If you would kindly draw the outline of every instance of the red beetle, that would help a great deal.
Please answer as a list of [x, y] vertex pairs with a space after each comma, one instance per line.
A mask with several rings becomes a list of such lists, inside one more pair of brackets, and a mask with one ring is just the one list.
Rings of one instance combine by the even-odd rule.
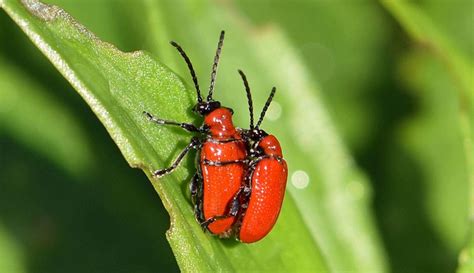
[[160, 125], [173, 125], [178, 126], [190, 132], [200, 133], [200, 137], [194, 137], [169, 168], [162, 169], [155, 171], [154, 175], [159, 177], [168, 174], [178, 167], [185, 155], [192, 149], [198, 150], [197, 159], [198, 164], [197, 171], [190, 183], [191, 194], [195, 209], [195, 216], [202, 226], [214, 234], [224, 237], [228, 237], [236, 220], [235, 213], [229, 213], [230, 206], [241, 187], [245, 172], [246, 146], [239, 132], [234, 126], [232, 120], [233, 109], [222, 107], [220, 103], [212, 98], [217, 70], [225, 32], [221, 31], [220, 37], [212, 69], [210, 87], [206, 102], [201, 96], [198, 81], [191, 62], [182, 48], [176, 42], [170, 42], [181, 54], [188, 66], [197, 92], [197, 103], [193, 109], [194, 112], [204, 117], [204, 124], [200, 127], [187, 123], [181, 123], [157, 118], [147, 112], [143, 112], [149, 119]]
[[236, 235], [241, 242], [248, 243], [252, 243], [260, 240], [270, 232], [277, 220], [283, 202], [287, 180], [288, 170], [286, 162], [283, 158], [282, 151], [280, 144], [276, 137], [267, 133], [259, 128], [276, 91], [274, 86], [266, 102], [256, 126], [254, 126], [253, 113], [253, 104], [250, 89], [246, 77], [243, 72], [239, 70], [245, 86], [249, 105], [250, 117], [250, 130], [242, 130], [242, 135], [246, 141], [248, 148], [248, 154], [247, 171], [245, 176], [243, 193], [240, 198], [240, 211], [238, 217], [238, 221], [235, 228]]

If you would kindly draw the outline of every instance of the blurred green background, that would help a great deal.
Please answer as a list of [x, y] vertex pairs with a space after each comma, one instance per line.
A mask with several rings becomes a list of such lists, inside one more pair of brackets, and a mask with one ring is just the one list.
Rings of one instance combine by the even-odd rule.
[[[459, 252], [465, 243], [468, 226], [468, 170], [459, 112], [462, 101], [458, 85], [440, 58], [423, 42], [415, 41], [383, 5], [375, 1], [269, 1], [229, 1], [213, 1], [214, 9], [231, 9], [246, 24], [256, 26], [256, 31], [272, 25], [280, 28], [290, 41], [311, 76], [321, 87], [323, 99], [334, 123], [357, 163], [369, 178], [373, 192], [373, 212], [390, 269], [394, 272], [452, 272], [456, 270]], [[0, 17], [0, 255], [0, 272], [175, 272], [178, 268], [164, 234], [169, 225], [169, 218], [153, 188], [141, 171], [129, 168], [113, 141], [87, 105], [9, 17], [2, 11]], [[92, 1], [55, 0], [44, 2], [58, 4], [102, 39], [125, 51], [145, 49], [164, 61], [174, 52], [162, 41], [193, 35], [193, 24], [185, 20], [187, 9], [200, 9], [206, 6], [198, 3], [184, 7], [178, 1], [114, 0]], [[473, 1], [424, 1], [415, 3], [439, 30], [470, 63], [474, 58]], [[186, 48], [202, 78], [206, 80], [211, 61], [194, 55], [189, 43]], [[187, 72], [178, 64], [164, 62], [188, 80]], [[145, 30], [154, 24], [161, 24], [152, 36]], [[228, 31], [228, 44], [237, 43]], [[232, 96], [226, 96], [224, 102], [231, 101]]]

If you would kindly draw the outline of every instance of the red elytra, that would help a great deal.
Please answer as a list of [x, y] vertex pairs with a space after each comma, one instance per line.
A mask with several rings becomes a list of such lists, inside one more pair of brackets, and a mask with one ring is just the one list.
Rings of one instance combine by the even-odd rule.
[[246, 159], [246, 147], [239, 133], [233, 125], [231, 111], [225, 108], [220, 108], [215, 110], [206, 117], [204, 122], [209, 128], [211, 138], [206, 140], [203, 144], [200, 154], [200, 166], [203, 184], [202, 207], [202, 211], [204, 218], [208, 223], [207, 229], [212, 233], [227, 236], [226, 232], [230, 230], [235, 221], [235, 217], [230, 215], [221, 219], [212, 219], [216, 216], [224, 215], [228, 213], [228, 205], [239, 189], [244, 178], [244, 167], [242, 163], [228, 164], [219, 166], [211, 165], [205, 162], [230, 162], [242, 160]]
[[[259, 157], [250, 164], [250, 169], [248, 175], [250, 182], [251, 192], [247, 207], [242, 216], [241, 224], [238, 233], [239, 240], [245, 243], [252, 243], [260, 240], [268, 234], [276, 223], [282, 204], [285, 192], [288, 171], [286, 162], [282, 157], [280, 145], [278, 141], [272, 134], [263, 138], [257, 146], [265, 151], [264, 156]], [[278, 147], [279, 153], [273, 153], [274, 147]]]
[[280, 212], [284, 197], [288, 174], [288, 170], [286, 162], [283, 158], [282, 150], [279, 142], [275, 136], [269, 135], [264, 131], [259, 128], [262, 121], [276, 91], [275, 86], [272, 90], [262, 111], [256, 126], [253, 125], [253, 105], [249, 86], [246, 78], [243, 72], [239, 70], [245, 85], [249, 105], [250, 117], [250, 129], [241, 132], [249, 148], [247, 171], [245, 179], [245, 185], [247, 194], [241, 197], [241, 209], [238, 216], [239, 220], [236, 229], [236, 235], [241, 242], [248, 243], [252, 243], [260, 240], [266, 236], [272, 229], [276, 222]]
[[[187, 63], [196, 89], [198, 102], [192, 111], [204, 117], [204, 123], [200, 128], [188, 123], [180, 123], [156, 118], [149, 113], [145, 112], [149, 119], [161, 125], [172, 125], [179, 126], [187, 131], [201, 133], [201, 137], [193, 137], [191, 141], [170, 167], [155, 171], [154, 175], [159, 177], [169, 173], [176, 169], [186, 154], [192, 149], [198, 150], [197, 158], [198, 162], [198, 168], [190, 183], [191, 195], [195, 208], [195, 216], [203, 228], [207, 228], [212, 233], [224, 237], [229, 236], [235, 221], [235, 215], [228, 215], [229, 205], [241, 187], [244, 177], [244, 163], [247, 153], [245, 144], [232, 122], [232, 109], [221, 106], [219, 102], [212, 99], [219, 59], [224, 39], [224, 31], [222, 31], [220, 37], [212, 69], [210, 86], [207, 100], [203, 101], [200, 93], [198, 81], [191, 63], [184, 51], [176, 42], [170, 42], [177, 49]], [[227, 162], [221, 165], [223, 161]]]

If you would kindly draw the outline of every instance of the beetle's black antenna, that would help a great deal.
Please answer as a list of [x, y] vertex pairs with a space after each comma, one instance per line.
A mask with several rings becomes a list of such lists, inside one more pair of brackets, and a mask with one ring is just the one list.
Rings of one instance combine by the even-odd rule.
[[250, 129], [253, 130], [254, 128], [254, 122], [253, 107], [253, 103], [250, 89], [246, 76], [242, 70], [238, 70], [239, 73], [242, 78], [245, 88], [247, 96], [249, 108], [250, 118]]
[[203, 100], [200, 91], [197, 77], [196, 76], [194, 69], [190, 60], [180, 45], [173, 41], [170, 41], [171, 45], [175, 47], [184, 59], [190, 71], [195, 87], [197, 94], [197, 99], [200, 104]]
[[219, 40], [212, 68], [211, 79], [208, 96], [207, 97], [207, 101], [211, 101], [212, 100], [212, 96], [214, 89], [215, 85], [215, 81], [221, 52], [224, 40], [225, 31], [221, 31]]
[[273, 87], [269, 96], [262, 111], [259, 119], [255, 128], [259, 128], [262, 122], [266, 112], [273, 98], [276, 91], [276, 87]]

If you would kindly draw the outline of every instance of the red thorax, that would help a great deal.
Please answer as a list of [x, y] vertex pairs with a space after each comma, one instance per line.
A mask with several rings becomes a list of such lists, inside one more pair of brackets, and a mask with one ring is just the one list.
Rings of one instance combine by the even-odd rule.
[[238, 133], [232, 122], [232, 114], [231, 110], [227, 108], [222, 107], [213, 111], [205, 116], [204, 122], [209, 128], [211, 137], [220, 140], [228, 139], [236, 136]]

